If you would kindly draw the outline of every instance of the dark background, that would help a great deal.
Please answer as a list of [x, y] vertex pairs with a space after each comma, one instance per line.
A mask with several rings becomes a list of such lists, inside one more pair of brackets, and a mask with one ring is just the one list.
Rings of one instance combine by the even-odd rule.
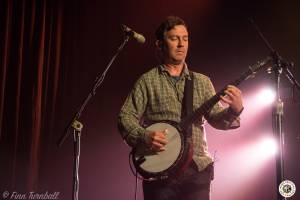
[[[178, 15], [189, 24], [190, 46], [187, 61], [190, 69], [206, 74], [211, 78], [217, 90], [236, 78], [251, 65], [264, 58], [270, 53], [247, 19], [253, 18], [272, 45], [284, 58], [295, 63], [293, 70], [296, 79], [300, 80], [300, 48], [299, 5], [297, 1], [238, 0], [148, 1], [127, 0], [103, 1], [90, 0], [62, 1], [5, 1], [1, 3], [1, 111], [1, 123], [0, 148], [1, 152], [0, 191], [36, 192], [60, 192], [59, 199], [71, 199], [72, 193], [73, 150], [72, 137], [68, 138], [61, 148], [57, 148], [56, 144], [71, 117], [90, 90], [97, 75], [102, 72], [123, 39], [120, 24], [125, 24], [146, 37], [146, 44], [138, 44], [132, 38], [110, 69], [102, 86], [98, 88], [97, 93], [89, 103], [81, 116], [81, 121], [84, 125], [81, 141], [80, 178], [79, 199], [134, 199], [134, 190], [135, 180], [129, 169], [128, 160], [129, 147], [124, 144], [117, 130], [116, 123], [118, 112], [135, 81], [141, 74], [157, 64], [154, 52], [155, 29], [167, 15]], [[237, 152], [240, 147], [258, 139], [262, 132], [272, 133], [271, 107], [265, 109], [251, 120], [247, 118], [247, 108], [242, 122], [243, 128], [225, 134], [207, 127], [209, 148], [212, 154], [217, 150], [216, 177], [213, 183], [212, 199], [233, 200], [276, 199], [275, 163], [272, 157], [250, 179], [235, 174], [241, 163], [254, 162], [247, 153], [235, 160], [230, 152]], [[299, 164], [298, 157], [300, 137], [299, 132], [300, 91], [295, 91], [295, 100], [292, 100], [288, 81], [282, 76], [282, 90], [285, 104], [284, 125], [286, 152], [285, 166], [287, 179], [292, 180], [297, 186], [300, 182]], [[240, 85], [245, 98], [256, 91], [260, 86], [271, 84], [273, 75], [262, 71], [255, 78]], [[23, 41], [17, 40], [23, 19], [25, 29]], [[40, 91], [40, 100], [35, 102], [37, 91]], [[21, 54], [26, 62], [18, 63]], [[18, 54], [22, 42], [24, 44], [22, 53]], [[42, 104], [36, 113], [36, 103]], [[5, 24], [11, 19], [9, 29]], [[46, 36], [40, 40], [41, 32]], [[291, 199], [299, 198], [297, 193]], [[231, 170], [224, 170], [226, 165]], [[35, 81], [36, 76], [42, 78]], [[46, 31], [41, 31], [45, 25]], [[22, 66], [22, 73], [18, 70]], [[142, 194], [141, 187], [138, 194]], [[39, 58], [45, 58], [42, 62]]]

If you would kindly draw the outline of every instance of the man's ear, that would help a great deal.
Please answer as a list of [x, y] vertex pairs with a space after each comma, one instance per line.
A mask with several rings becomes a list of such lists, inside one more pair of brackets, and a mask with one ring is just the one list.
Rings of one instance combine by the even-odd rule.
[[158, 49], [162, 51], [163, 51], [164, 46], [162, 41], [158, 40], [156, 40], [155, 44]]

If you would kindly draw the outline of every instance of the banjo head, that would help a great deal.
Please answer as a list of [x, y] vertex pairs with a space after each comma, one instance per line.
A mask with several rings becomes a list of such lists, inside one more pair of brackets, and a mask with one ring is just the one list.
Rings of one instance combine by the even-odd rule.
[[140, 174], [154, 175], [158, 173], [163, 174], [175, 164], [177, 160], [181, 157], [183, 142], [181, 135], [177, 128], [168, 123], [161, 122], [153, 124], [146, 128], [146, 130], [151, 131], [163, 131], [167, 130], [166, 133], [166, 138], [168, 142], [165, 146], [165, 150], [160, 152], [154, 152], [142, 145], [137, 147], [134, 156], [134, 162], [136, 167]]

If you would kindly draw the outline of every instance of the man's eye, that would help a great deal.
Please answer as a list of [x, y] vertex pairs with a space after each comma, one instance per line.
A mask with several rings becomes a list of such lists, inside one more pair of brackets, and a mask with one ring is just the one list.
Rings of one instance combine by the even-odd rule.
[[169, 38], [173, 41], [176, 41], [177, 39], [177, 37], [173, 36], [175, 37], [171, 37]]

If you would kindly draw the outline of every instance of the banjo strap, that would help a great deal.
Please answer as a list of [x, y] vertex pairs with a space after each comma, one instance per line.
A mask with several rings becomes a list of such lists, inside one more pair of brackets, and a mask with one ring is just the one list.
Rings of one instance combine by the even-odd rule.
[[[191, 79], [186, 78], [185, 81], [184, 95], [182, 105], [181, 114], [181, 120], [183, 120], [186, 116], [190, 115], [193, 111], [193, 87], [194, 79], [193, 74], [190, 70], [189, 72]], [[183, 130], [184, 135], [183, 135], [185, 142], [185, 148], [187, 148], [187, 152], [186, 157], [183, 161], [183, 165], [181, 167], [181, 171], [185, 171], [192, 161], [193, 153], [192, 131], [192, 126], [188, 126], [186, 127], [181, 127], [185, 129], [186, 130]]]
[[[181, 116], [181, 120], [185, 119], [186, 116], [190, 115], [193, 111], [193, 85], [194, 79], [193, 74], [190, 70], [189, 72], [190, 76], [191, 79], [186, 78], [185, 81], [184, 95], [182, 103]], [[189, 126], [188, 130], [184, 130], [186, 131], [184, 132], [188, 134], [186, 136], [187, 138], [192, 136], [192, 133], [191, 126]]]

